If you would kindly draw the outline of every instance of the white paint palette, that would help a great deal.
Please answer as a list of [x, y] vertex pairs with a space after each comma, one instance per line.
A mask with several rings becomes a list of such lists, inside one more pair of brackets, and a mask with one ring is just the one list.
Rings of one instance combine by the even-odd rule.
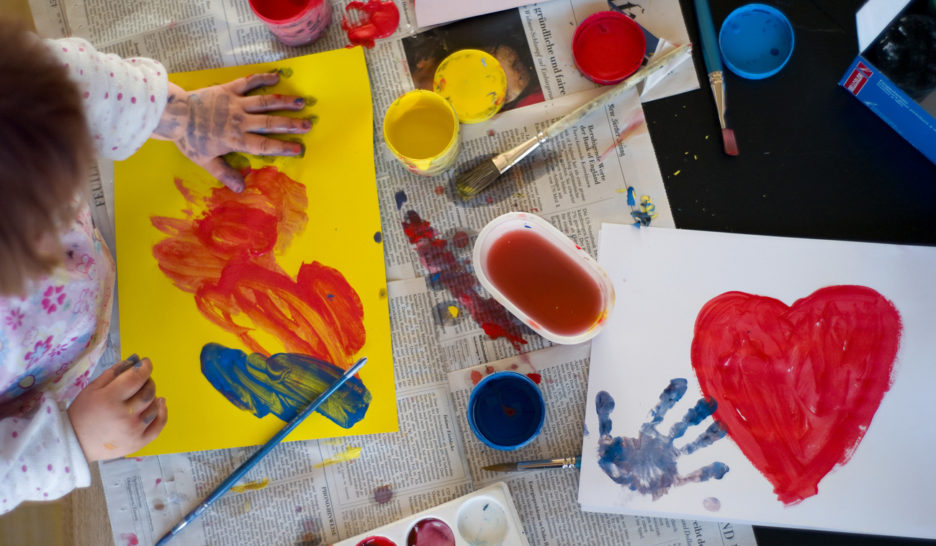
[[528, 540], [505, 482], [498, 482], [433, 508], [429, 509], [348, 539], [338, 542], [333, 546], [420, 546], [424, 545], [441, 546], [529, 546]]

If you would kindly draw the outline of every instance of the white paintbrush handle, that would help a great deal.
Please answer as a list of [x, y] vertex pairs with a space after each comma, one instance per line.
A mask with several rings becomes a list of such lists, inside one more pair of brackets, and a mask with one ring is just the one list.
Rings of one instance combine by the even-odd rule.
[[657, 71], [661, 69], [671, 60], [678, 55], [691, 50], [691, 44], [684, 44], [662, 54], [655, 61], [640, 69], [622, 82], [616, 85], [598, 97], [578, 108], [555, 122], [542, 131], [546, 140], [564, 131], [593, 112], [601, 108], [627, 90], [635, 86]]

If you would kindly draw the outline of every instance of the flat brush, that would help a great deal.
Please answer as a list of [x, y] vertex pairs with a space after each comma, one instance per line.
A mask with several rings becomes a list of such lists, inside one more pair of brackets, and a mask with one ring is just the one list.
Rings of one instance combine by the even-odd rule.
[[574, 125], [593, 112], [601, 108], [625, 91], [635, 86], [652, 74], [661, 69], [675, 57], [691, 50], [690, 44], [684, 44], [662, 54], [655, 60], [609, 90], [558, 120], [528, 140], [509, 150], [495, 156], [456, 178], [456, 190], [463, 200], [468, 201], [491, 184], [501, 175], [552, 137]]
[[550, 468], [580, 468], [581, 462], [580, 457], [567, 457], [565, 458], [539, 460], [523, 461], [511, 463], [500, 463], [483, 467], [484, 470], [498, 472], [509, 472]]
[[706, 67], [720, 124], [725, 154], [733, 156], [740, 155], [733, 130], [727, 127], [725, 116], [726, 103], [722, 64], [717, 44], [715, 29], [707, 0], [695, 0], [695, 7], [700, 33], [703, 57]]

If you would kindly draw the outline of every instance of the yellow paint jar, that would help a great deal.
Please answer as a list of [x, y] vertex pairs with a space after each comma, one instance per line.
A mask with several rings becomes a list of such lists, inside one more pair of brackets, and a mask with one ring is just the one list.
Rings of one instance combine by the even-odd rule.
[[451, 54], [440, 63], [435, 72], [433, 86], [435, 91], [450, 102], [461, 123], [478, 123], [493, 117], [502, 107], [506, 93], [506, 77], [503, 69], [495, 57], [483, 51], [474, 49], [464, 49]]
[[415, 90], [404, 94], [395, 100], [387, 110], [384, 117], [383, 130], [384, 140], [394, 156], [412, 172], [424, 176], [434, 176], [440, 174], [452, 166], [457, 158], [458, 151], [459, 123], [455, 112], [449, 102], [437, 94], [426, 90]]

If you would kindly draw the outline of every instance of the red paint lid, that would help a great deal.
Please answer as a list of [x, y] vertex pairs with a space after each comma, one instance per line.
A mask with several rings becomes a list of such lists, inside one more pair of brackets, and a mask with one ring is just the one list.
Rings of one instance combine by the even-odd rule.
[[579, 26], [574, 34], [572, 46], [575, 62], [580, 71], [592, 81], [602, 84], [611, 84], [620, 82], [637, 70], [643, 61], [646, 47], [645, 35], [639, 25], [627, 15], [614, 11], [602, 11], [589, 16]]

